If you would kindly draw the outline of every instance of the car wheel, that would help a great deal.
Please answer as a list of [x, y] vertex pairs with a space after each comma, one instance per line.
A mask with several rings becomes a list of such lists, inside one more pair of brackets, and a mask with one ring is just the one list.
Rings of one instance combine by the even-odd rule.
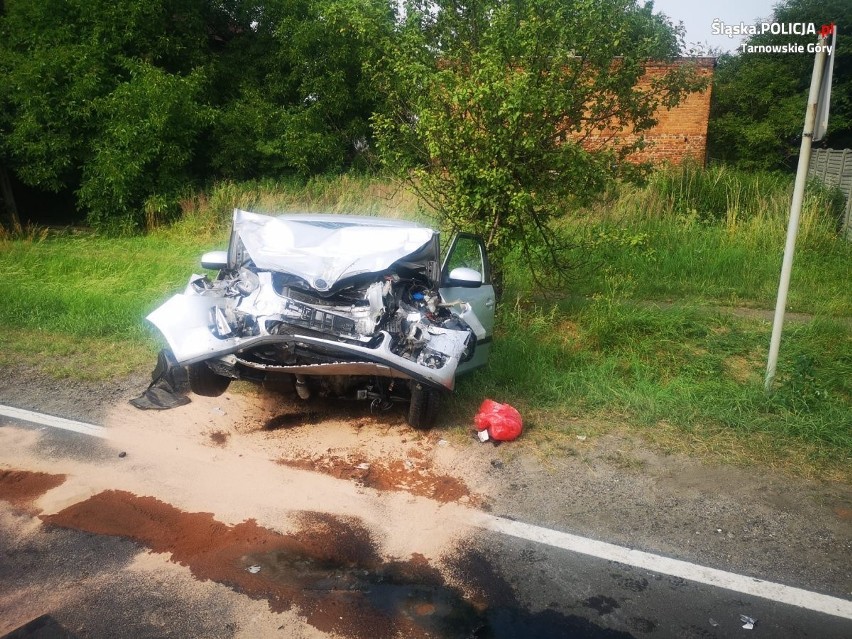
[[191, 391], [197, 395], [209, 397], [217, 397], [223, 394], [227, 389], [232, 379], [217, 374], [210, 369], [206, 363], [201, 362], [187, 366], [187, 371], [189, 384]]
[[414, 428], [423, 429], [431, 427], [434, 423], [436, 418], [440, 401], [440, 396], [437, 390], [430, 388], [418, 383], [414, 383], [412, 387], [411, 396], [407, 421]]

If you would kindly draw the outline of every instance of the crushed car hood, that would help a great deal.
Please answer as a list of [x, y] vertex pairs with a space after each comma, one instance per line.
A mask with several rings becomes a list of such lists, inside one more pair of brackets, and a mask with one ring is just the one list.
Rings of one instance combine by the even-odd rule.
[[[234, 212], [234, 234], [239, 238], [257, 269], [290, 273], [302, 279], [318, 291], [329, 291], [337, 282], [357, 275], [384, 271], [397, 261], [428, 248], [433, 242], [435, 231], [410, 222], [338, 215], [300, 215], [272, 217], [240, 210]], [[431, 257], [437, 262], [438, 255]]]

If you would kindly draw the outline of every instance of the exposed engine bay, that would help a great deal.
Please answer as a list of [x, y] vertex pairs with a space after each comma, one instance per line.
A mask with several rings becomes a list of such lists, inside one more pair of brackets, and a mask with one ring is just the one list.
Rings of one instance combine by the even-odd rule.
[[[269, 370], [296, 369], [303, 366], [338, 363], [346, 360], [345, 354], [366, 354], [362, 351], [344, 348], [344, 344], [390, 353], [412, 364], [436, 371], [451, 367], [440, 375], [411, 375], [452, 388], [446, 375], [474, 352], [476, 337], [470, 326], [450, 308], [465, 310], [463, 302], [444, 303], [438, 292], [421, 279], [401, 277], [397, 274], [385, 274], [368, 283], [350, 286], [326, 296], [294, 285], [286, 274], [254, 271], [243, 268], [235, 272], [223, 271], [215, 281], [199, 275], [191, 280], [186, 293], [219, 300], [209, 308], [208, 325], [211, 334], [221, 341], [242, 343], [261, 337], [264, 345], [236, 354], [235, 361], [244, 366]], [[328, 341], [331, 335], [340, 346], [329, 344], [324, 348], [312, 338]], [[410, 374], [414, 372], [408, 365], [397, 371]]]

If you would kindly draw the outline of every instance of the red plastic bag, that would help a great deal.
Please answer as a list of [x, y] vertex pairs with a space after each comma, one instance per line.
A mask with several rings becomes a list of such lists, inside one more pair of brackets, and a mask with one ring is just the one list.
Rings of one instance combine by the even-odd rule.
[[489, 399], [485, 399], [474, 419], [475, 425], [478, 431], [488, 430], [489, 438], [500, 441], [510, 441], [515, 439], [522, 433], [523, 425], [520, 413], [513, 407], [507, 404], [501, 404]]

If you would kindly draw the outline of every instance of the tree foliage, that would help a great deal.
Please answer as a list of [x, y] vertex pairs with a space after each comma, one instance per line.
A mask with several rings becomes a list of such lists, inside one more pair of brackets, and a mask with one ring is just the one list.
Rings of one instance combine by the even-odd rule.
[[[682, 35], [648, 3], [626, 0], [411, 0], [401, 5], [395, 0], [41, 0], [5, 0], [0, 11], [0, 165], [27, 185], [44, 190], [73, 190], [90, 221], [101, 227], [130, 230], [151, 217], [168, 214], [188, 185], [214, 180], [313, 175], [361, 164], [371, 149], [379, 148], [388, 166], [410, 178], [455, 228], [484, 232], [497, 259], [519, 241], [533, 264], [555, 263], [562, 249], [551, 232], [550, 221], [565, 205], [597, 195], [611, 178], [634, 171], [622, 161], [631, 148], [608, 144], [609, 139], [652, 126], [656, 107], [673, 104], [694, 84], [685, 67], [645, 88], [636, 87], [646, 59], [676, 55]], [[598, 145], [588, 145], [593, 134], [601, 134]]]
[[7, 0], [0, 27], [0, 131], [0, 150], [24, 182], [32, 186], [55, 190], [78, 184], [80, 169], [92, 155], [95, 140], [99, 137], [98, 104], [124, 82], [130, 81], [134, 61], [143, 61], [171, 73], [185, 74], [204, 61], [203, 41], [198, 34], [204, 31], [198, 3], [186, 0], [114, 3], [107, 0]]
[[[714, 78], [712, 111], [708, 135], [711, 158], [735, 164], [745, 168], [774, 169], [790, 167], [794, 162], [800, 147], [804, 117], [814, 60], [814, 53], [781, 53], [740, 50], [720, 58]], [[852, 22], [852, 4], [847, 0], [785, 0], [776, 6], [771, 20], [781, 23], [813, 23], [818, 32], [822, 24], [835, 23], [838, 27], [837, 43], [829, 127], [824, 144], [838, 148], [852, 145], [852, 43], [848, 29]], [[804, 45], [816, 43], [816, 35], [785, 35], [768, 33], [750, 35], [745, 44], [752, 47], [767, 46], [781, 46], [792, 43]]]
[[634, 0], [497, 0], [463, 3], [456, 0], [416, 0], [406, 4], [405, 21], [380, 74], [387, 97], [387, 109], [373, 117], [381, 154], [386, 164], [412, 183], [454, 229], [481, 233], [498, 264], [515, 246], [520, 248], [529, 267], [537, 274], [562, 272], [564, 248], [550, 223], [573, 202], [584, 202], [601, 193], [612, 178], [634, 174], [638, 168], [624, 161], [642, 142], [627, 143], [625, 134], [650, 129], [658, 106], [673, 106], [689, 91], [701, 85], [686, 65], [653, 81], [650, 87], [637, 84], [648, 58], [677, 54], [677, 32], [648, 6], [637, 7]]
[[191, 177], [191, 162], [199, 132], [207, 126], [212, 114], [199, 99], [205, 88], [205, 78], [202, 71], [184, 76], [169, 73], [158, 67], [141, 62], [132, 64], [129, 78], [108, 95], [95, 101], [94, 110], [98, 125], [90, 157], [83, 167], [79, 199], [89, 212], [89, 220], [102, 228], [131, 225], [139, 210], [140, 202], [152, 211], [149, 198], [162, 198], [178, 193]]
[[217, 84], [228, 86], [216, 127], [213, 165], [224, 175], [237, 178], [292, 172], [304, 175], [339, 169], [353, 162], [370, 137], [369, 116], [378, 106], [378, 96], [363, 68], [378, 57], [381, 44], [390, 36], [393, 25], [393, 13], [385, 0], [289, 0], [262, 3], [262, 12], [251, 22], [251, 26], [230, 39], [223, 52]]
[[393, 14], [386, 0], [128, 0], [118, 3], [102, 0], [6, 0], [0, 20], [0, 166], [8, 167], [24, 184], [45, 190], [73, 189], [90, 221], [102, 227], [131, 228], [142, 223], [145, 210], [164, 212], [188, 184], [218, 177], [251, 178], [292, 174], [305, 175], [339, 169], [353, 163], [369, 141], [369, 118], [379, 98], [362, 70], [393, 28]]

